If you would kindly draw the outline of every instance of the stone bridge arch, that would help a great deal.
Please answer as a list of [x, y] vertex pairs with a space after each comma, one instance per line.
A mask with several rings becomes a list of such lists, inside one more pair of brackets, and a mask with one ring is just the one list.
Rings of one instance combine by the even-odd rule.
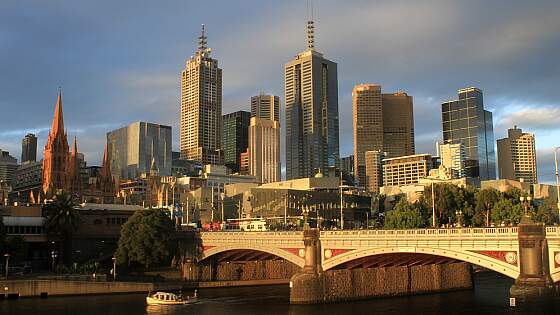
[[[468, 251], [427, 247], [413, 247], [409, 248], [391, 247], [383, 248], [367, 248], [348, 251], [337, 254], [336, 250], [323, 249], [323, 262], [322, 266], [325, 271], [329, 270], [346, 263], [363, 258], [372, 256], [388, 254], [422, 254], [448, 258], [474, 264], [497, 272], [511, 278], [515, 279], [519, 276], [518, 255], [517, 251], [510, 251], [506, 252], [498, 251], [488, 251], [484, 253], [494, 253], [494, 257], [472, 251]], [[503, 257], [503, 261], [499, 259]]]
[[293, 250], [289, 249], [283, 249], [276, 247], [264, 245], [252, 244], [229, 244], [227, 245], [221, 245], [213, 247], [205, 246], [203, 253], [199, 260], [201, 262], [209, 258], [218, 254], [223, 253], [230, 251], [236, 251], [243, 250], [267, 253], [272, 255], [283, 259], [301, 268], [304, 266], [304, 258], [300, 257], [299, 252], [298, 255], [294, 255]]

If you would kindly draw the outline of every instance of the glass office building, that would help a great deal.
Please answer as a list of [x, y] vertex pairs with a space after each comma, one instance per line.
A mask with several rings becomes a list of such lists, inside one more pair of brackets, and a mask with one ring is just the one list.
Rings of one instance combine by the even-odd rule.
[[463, 143], [466, 155], [465, 166], [465, 172], [467, 177], [483, 180], [491, 180], [496, 178], [496, 173], [495, 169], [496, 165], [494, 143], [492, 113], [484, 108], [482, 91], [477, 88], [471, 87], [458, 90], [458, 99], [446, 102], [442, 104], [442, 113], [443, 137], [444, 143]]

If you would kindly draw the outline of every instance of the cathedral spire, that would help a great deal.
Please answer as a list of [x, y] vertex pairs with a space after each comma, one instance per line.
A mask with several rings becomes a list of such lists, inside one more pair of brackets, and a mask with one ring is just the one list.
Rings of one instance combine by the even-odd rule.
[[60, 132], [65, 132], [64, 127], [63, 115], [62, 106], [62, 92], [60, 87], [59, 87], [57, 103], [56, 103], [53, 121], [52, 124], [51, 132], [54, 136]]

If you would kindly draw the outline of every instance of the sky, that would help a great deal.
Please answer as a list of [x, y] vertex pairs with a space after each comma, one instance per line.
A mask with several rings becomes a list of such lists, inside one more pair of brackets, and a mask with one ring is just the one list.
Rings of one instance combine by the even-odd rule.
[[[311, 14], [305, 0], [262, 1], [254, 0], [156, 1], [134, 0], [107, 1], [35, 0], [1, 0], [0, 5], [0, 147], [20, 159], [22, 137], [29, 132], [38, 134], [41, 156], [52, 120], [58, 87], [62, 85], [64, 117], [69, 138], [78, 137], [78, 150], [84, 153], [88, 164], [97, 166], [102, 158], [106, 132], [139, 120], [171, 125], [173, 129], [173, 147], [178, 148], [180, 73], [188, 59], [196, 49], [201, 23], [206, 25], [208, 44], [223, 70], [223, 113], [250, 109], [250, 97], [262, 92], [283, 96], [283, 65], [305, 48], [305, 22]], [[416, 153], [435, 153], [435, 142], [441, 138], [441, 102], [457, 98], [457, 89], [474, 86], [484, 90], [484, 106], [493, 112], [495, 139], [501, 139], [514, 125], [536, 135], [539, 182], [552, 182], [554, 177], [552, 148], [560, 145], [560, 107], [557, 90], [560, 85], [560, 18], [560, 1], [474, 0], [373, 1], [357, 0], [314, 0], [313, 17], [316, 23], [315, 47], [329, 59], [338, 63], [341, 156], [353, 154], [351, 89], [358, 83], [379, 83], [384, 93], [402, 90], [414, 97]]]

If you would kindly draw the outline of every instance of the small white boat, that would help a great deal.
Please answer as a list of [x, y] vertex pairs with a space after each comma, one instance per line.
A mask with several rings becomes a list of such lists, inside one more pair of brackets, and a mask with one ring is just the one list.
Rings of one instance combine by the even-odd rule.
[[181, 294], [177, 295], [177, 294], [165, 292], [158, 292], [150, 294], [146, 297], [146, 301], [148, 305], [182, 305], [191, 304], [197, 302], [198, 298], [197, 297], [197, 292], [196, 289], [193, 296], [183, 297]]

